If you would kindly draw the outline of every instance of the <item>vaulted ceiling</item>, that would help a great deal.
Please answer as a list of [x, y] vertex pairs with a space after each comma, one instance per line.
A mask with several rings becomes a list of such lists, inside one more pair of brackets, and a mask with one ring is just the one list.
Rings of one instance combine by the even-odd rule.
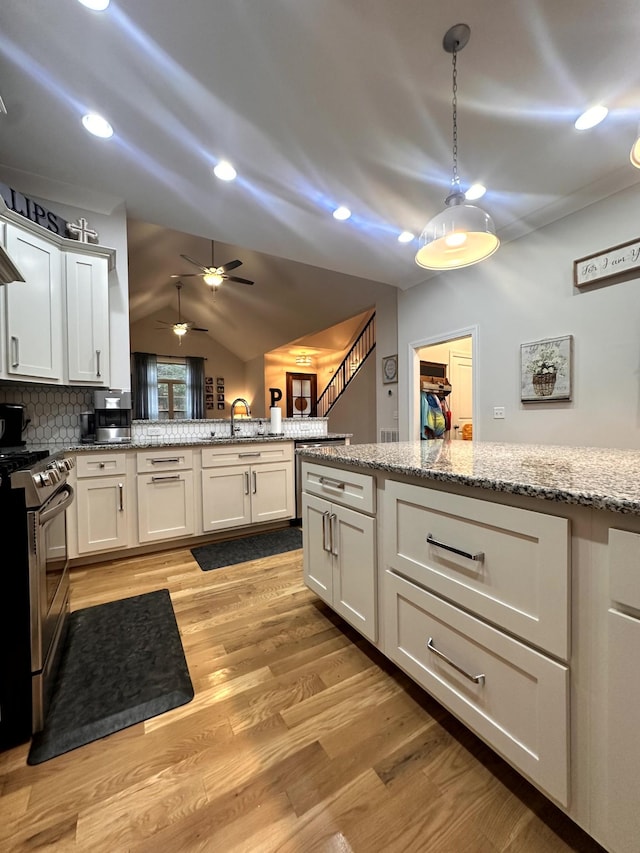
[[[442, 50], [442, 36], [450, 26], [463, 20], [471, 26], [471, 40], [458, 57], [459, 167], [464, 184], [479, 180], [489, 188], [481, 203], [491, 214], [504, 241], [638, 181], [640, 173], [629, 165], [628, 153], [637, 128], [640, 85], [640, 64], [637, 60], [639, 18], [636, 0], [584, 1], [426, 0], [113, 0], [105, 13], [92, 12], [74, 0], [4, 0], [0, 6], [0, 92], [8, 112], [0, 117], [0, 164], [123, 201], [132, 219], [221, 242], [233, 247], [231, 257], [244, 253], [246, 277], [257, 280], [250, 298], [258, 300], [268, 275], [281, 276], [279, 310], [287, 312], [292, 293], [278, 258], [406, 289], [427, 277], [413, 262], [417, 242], [401, 245], [396, 238], [404, 228], [418, 234], [428, 219], [441, 209], [451, 177], [451, 57]], [[92, 109], [108, 117], [116, 132], [110, 141], [93, 138], [82, 129], [79, 117]], [[572, 121], [596, 101], [608, 104], [610, 117], [591, 132], [576, 132]], [[234, 162], [238, 180], [225, 184], [212, 176], [211, 168], [223, 157]], [[348, 222], [334, 221], [330, 211], [342, 203], [354, 212]], [[251, 259], [254, 252], [272, 257], [269, 270]], [[133, 296], [133, 315], [143, 312], [144, 292]]]

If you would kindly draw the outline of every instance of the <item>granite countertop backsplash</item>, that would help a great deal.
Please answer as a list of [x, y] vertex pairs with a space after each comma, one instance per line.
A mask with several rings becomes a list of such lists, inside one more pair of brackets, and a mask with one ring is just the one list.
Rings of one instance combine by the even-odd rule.
[[299, 450], [298, 454], [310, 460], [344, 463], [348, 465], [454, 483], [570, 504], [575, 504], [629, 514], [640, 515], [640, 451], [634, 450], [497, 443], [455, 440], [426, 441], [340, 446]]

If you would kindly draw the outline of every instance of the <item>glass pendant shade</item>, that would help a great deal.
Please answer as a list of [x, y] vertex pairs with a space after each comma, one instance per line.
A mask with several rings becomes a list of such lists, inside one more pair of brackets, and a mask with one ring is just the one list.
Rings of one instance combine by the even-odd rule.
[[446, 199], [446, 209], [430, 220], [421, 234], [418, 251], [415, 258], [417, 264], [423, 268], [439, 270], [459, 268], [474, 264], [487, 258], [497, 250], [500, 244], [491, 216], [479, 207], [465, 203], [464, 193], [455, 192]]
[[210, 286], [219, 286], [223, 281], [223, 276], [217, 273], [208, 273], [203, 276], [203, 279], [206, 284]]
[[631, 162], [636, 168], [640, 169], [640, 129], [638, 135], [638, 136], [633, 145], [630, 154], [630, 158]]

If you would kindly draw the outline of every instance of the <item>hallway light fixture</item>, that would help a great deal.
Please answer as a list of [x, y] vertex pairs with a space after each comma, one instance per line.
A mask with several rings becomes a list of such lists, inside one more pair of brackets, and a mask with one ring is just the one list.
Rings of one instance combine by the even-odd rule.
[[489, 214], [479, 207], [466, 203], [465, 195], [461, 189], [458, 171], [457, 88], [457, 54], [469, 42], [470, 28], [465, 24], [457, 24], [449, 29], [443, 39], [443, 49], [452, 55], [452, 68], [453, 164], [451, 184], [451, 191], [445, 200], [445, 210], [433, 217], [427, 224], [420, 237], [420, 246], [415, 257], [417, 265], [428, 269], [441, 270], [465, 267], [486, 259], [498, 249], [500, 242], [495, 233], [495, 227]]
[[305, 366], [311, 366], [312, 362], [311, 356], [304, 354], [302, 354], [295, 357], [295, 361], [296, 365]]

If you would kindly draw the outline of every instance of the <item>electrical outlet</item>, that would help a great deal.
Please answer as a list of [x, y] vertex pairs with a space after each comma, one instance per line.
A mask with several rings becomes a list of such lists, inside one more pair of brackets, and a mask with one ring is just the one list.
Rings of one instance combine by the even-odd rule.
[[505, 417], [505, 408], [503, 407], [494, 407], [493, 412], [493, 418], [496, 419], [504, 419]]

